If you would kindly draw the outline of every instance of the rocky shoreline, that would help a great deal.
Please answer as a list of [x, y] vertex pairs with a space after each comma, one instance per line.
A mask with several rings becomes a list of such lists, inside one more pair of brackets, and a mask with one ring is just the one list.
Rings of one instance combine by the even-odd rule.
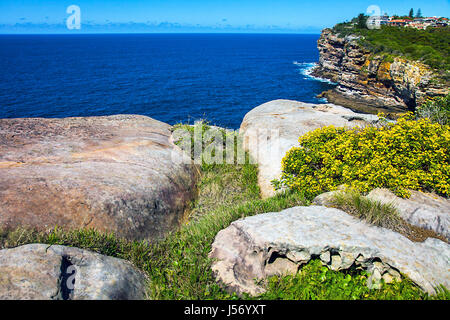
[[[201, 225], [196, 241], [204, 241], [197, 252], [182, 241], [168, 247], [166, 251], [177, 250], [183, 262], [170, 261], [171, 277], [178, 274], [185, 260], [195, 267], [197, 259], [187, 260], [185, 256], [199, 256], [203, 254], [212, 283], [218, 283], [229, 293], [259, 295], [266, 289], [255, 282], [275, 275], [298, 274], [314, 258], [332, 271], [365, 270], [370, 275], [366, 284], [371, 288], [380, 288], [383, 282], [389, 283], [406, 277], [428, 294], [435, 295], [439, 285], [450, 288], [450, 215], [450, 199], [413, 190], [411, 199], [398, 198], [388, 189], [373, 189], [366, 198], [394, 207], [400, 219], [428, 232], [425, 240], [411, 240], [403, 234], [352, 216], [348, 210], [334, 208], [330, 200], [335, 191], [323, 193], [312, 200], [296, 199], [273, 209], [264, 205], [285, 194], [274, 189], [273, 182], [281, 177], [283, 159], [291, 148], [299, 145], [299, 137], [317, 129], [330, 126], [350, 128], [378, 125], [380, 120], [373, 112], [399, 113], [412, 110], [427, 97], [445, 95], [449, 90], [435, 81], [436, 75], [425, 65], [400, 58], [388, 62], [362, 48], [355, 36], [342, 37], [325, 28], [318, 42], [320, 62], [310, 75], [336, 82], [337, 87], [322, 94], [330, 103], [312, 104], [288, 100], [274, 100], [254, 108], [245, 115], [238, 132], [215, 127], [208, 139], [223, 147], [222, 139], [232, 137], [228, 152], [236, 150], [245, 161], [247, 154], [255, 171], [241, 177], [247, 185], [253, 176], [254, 200], [259, 203], [245, 216], [241, 207], [238, 215], [211, 216], [210, 221], [231, 219], [206, 238], [210, 225]], [[204, 143], [190, 144], [196, 134], [205, 139], [203, 129], [183, 132], [189, 147], [183, 151], [173, 126], [145, 116], [116, 115], [114, 116], [54, 119], [0, 119], [0, 237], [11, 230], [18, 230], [25, 234], [27, 229], [46, 234], [58, 227], [65, 232], [89, 231], [113, 235], [143, 255], [138, 267], [129, 261], [112, 256], [114, 243], [100, 255], [87, 239], [86, 246], [55, 245], [27, 242], [17, 247], [5, 246], [0, 252], [0, 299], [100, 300], [153, 299], [148, 289], [149, 282], [158, 279], [147, 274], [153, 268], [149, 244], [157, 244], [183, 228], [189, 219], [189, 210], [199, 201], [204, 155], [196, 153], [195, 147]], [[223, 182], [225, 177], [219, 174], [207, 179]], [[76, 243], [85, 243], [83, 232]], [[214, 203], [205, 210], [214, 212]], [[247, 198], [241, 205], [253, 204]], [[233, 206], [219, 202], [219, 207]]]
[[[196, 200], [198, 177], [196, 165], [182, 161], [183, 153], [173, 142], [172, 127], [148, 117], [117, 115], [119, 116], [57, 119], [0, 119], [0, 176], [1, 226], [35, 228], [44, 231], [60, 226], [69, 229], [81, 228], [113, 233], [122, 238], [154, 241], [179, 228], [192, 201]], [[429, 294], [435, 294], [436, 285], [450, 286], [449, 267], [450, 246], [447, 242], [429, 237], [424, 243], [412, 242], [402, 234], [361, 221], [340, 210], [328, 208], [324, 201], [320, 206], [304, 206], [291, 208], [280, 213], [264, 213], [253, 218], [239, 220], [217, 234], [210, 256], [216, 259], [211, 269], [216, 279], [229, 292], [259, 294], [265, 291], [253, 283], [253, 278], [265, 278], [273, 275], [298, 272], [301, 266], [319, 255], [323, 264], [332, 270], [344, 270], [356, 265], [372, 274], [368, 286], [377, 287], [380, 281], [390, 282], [405, 275]], [[125, 261], [75, 248], [32, 244], [12, 249], [0, 250], [0, 299], [142, 299], [146, 297], [146, 275]], [[363, 115], [333, 104], [316, 105], [286, 100], [275, 100], [254, 108], [244, 117], [240, 130], [244, 148], [259, 167], [258, 183], [263, 199], [276, 195], [270, 181], [280, 178], [281, 160], [291, 147], [297, 145], [299, 136], [318, 128], [331, 125], [349, 127], [377, 124], [378, 116]], [[411, 200], [397, 199], [389, 194], [378, 194], [377, 200], [391, 202], [393, 198], [402, 209], [403, 218], [418, 227], [436, 231], [448, 238], [450, 200], [417, 192]], [[74, 271], [75, 286], [69, 290], [60, 283], [72, 277], [63, 274], [71, 267]], [[99, 282], [98, 266], [105, 276]]]
[[351, 35], [343, 36], [336, 34], [330, 29], [324, 29], [318, 41], [318, 46], [320, 57], [318, 65], [312, 72], [312, 76], [328, 79], [338, 84], [336, 88], [322, 93], [319, 97], [324, 97], [331, 103], [344, 106], [358, 112], [375, 113], [382, 111], [386, 113], [400, 113], [408, 111], [414, 111], [415, 107], [423, 103], [426, 97], [445, 96], [449, 91], [448, 86], [437, 80], [438, 76], [435, 71], [420, 62], [410, 61], [400, 57], [386, 59], [369, 51], [360, 45], [358, 36]]

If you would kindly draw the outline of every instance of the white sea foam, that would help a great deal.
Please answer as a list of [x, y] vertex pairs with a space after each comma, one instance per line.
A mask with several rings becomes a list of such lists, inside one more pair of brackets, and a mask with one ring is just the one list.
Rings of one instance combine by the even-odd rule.
[[337, 83], [327, 79], [316, 77], [312, 75], [311, 74], [314, 69], [317, 65], [317, 63], [313, 63], [301, 62], [294, 61], [293, 64], [299, 67], [300, 74], [301, 74], [306, 78], [307, 78], [318, 81], [335, 85], [337, 85]]
[[323, 97], [322, 98], [318, 98], [318, 100], [319, 102], [327, 104], [328, 102], [327, 98]]

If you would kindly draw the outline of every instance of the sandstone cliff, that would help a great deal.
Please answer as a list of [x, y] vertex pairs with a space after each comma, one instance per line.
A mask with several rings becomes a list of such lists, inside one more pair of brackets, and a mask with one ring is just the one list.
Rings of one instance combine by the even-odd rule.
[[419, 62], [407, 60], [401, 57], [386, 57], [379, 54], [375, 54], [364, 48], [360, 43], [360, 38], [354, 35], [342, 36], [333, 33], [332, 29], [324, 29], [318, 42], [320, 57], [319, 64], [313, 72], [314, 76], [330, 79], [338, 84], [336, 88], [325, 92], [321, 95], [327, 98], [329, 102], [340, 105], [359, 111], [374, 113], [379, 111], [390, 112], [404, 112], [408, 110], [414, 110], [416, 106], [421, 104], [427, 96], [431, 97], [444, 95], [449, 92], [448, 85], [439, 80], [437, 73], [427, 66]]

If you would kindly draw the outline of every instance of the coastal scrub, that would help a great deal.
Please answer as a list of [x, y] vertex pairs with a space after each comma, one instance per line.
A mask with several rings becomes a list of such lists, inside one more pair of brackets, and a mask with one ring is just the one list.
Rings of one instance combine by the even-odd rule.
[[380, 126], [369, 126], [362, 128], [347, 129], [330, 126], [315, 130], [299, 138], [300, 147], [293, 147], [282, 160], [282, 175], [280, 181], [273, 181], [276, 188], [285, 187], [303, 192], [309, 197], [313, 197], [321, 193], [334, 190], [341, 185], [345, 185], [365, 194], [374, 188], [383, 187], [388, 188], [398, 196], [406, 198], [410, 196], [408, 189], [433, 192], [448, 197], [450, 192], [450, 126], [432, 122], [426, 118], [412, 121], [412, 115], [408, 114], [398, 119], [397, 123], [390, 123]]
[[432, 122], [436, 122], [443, 125], [450, 124], [450, 94], [446, 94], [448, 95], [444, 97], [437, 97], [428, 99], [426, 102], [417, 108], [415, 113], [417, 118], [429, 118]]

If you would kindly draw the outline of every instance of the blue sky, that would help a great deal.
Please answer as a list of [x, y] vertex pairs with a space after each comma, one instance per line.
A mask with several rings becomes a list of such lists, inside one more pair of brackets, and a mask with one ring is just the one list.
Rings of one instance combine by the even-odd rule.
[[197, 29], [206, 31], [211, 30], [246, 30], [276, 32], [288, 31], [297, 32], [319, 32], [322, 28], [331, 26], [338, 22], [349, 19], [366, 10], [369, 5], [378, 5], [383, 12], [402, 14], [407, 14], [411, 6], [416, 10], [421, 7], [422, 14], [430, 16], [450, 16], [450, 0], [420, 0], [397, 1], [379, 0], [361, 1], [351, 0], [347, 1], [341, 0], [304, 1], [298, 0], [114, 0], [0, 0], [0, 32], [8, 32], [4, 25], [21, 24], [23, 32], [37, 28], [45, 33], [49, 23], [54, 28], [64, 30], [65, 20], [68, 16], [65, 9], [70, 5], [77, 5], [81, 8], [82, 20], [82, 32], [89, 31], [88, 25], [115, 23], [115, 29], [126, 32], [141, 31], [139, 26], [132, 25], [128, 23], [140, 23], [155, 26], [164, 26], [168, 31], [172, 29], [179, 32], [190, 31]]

